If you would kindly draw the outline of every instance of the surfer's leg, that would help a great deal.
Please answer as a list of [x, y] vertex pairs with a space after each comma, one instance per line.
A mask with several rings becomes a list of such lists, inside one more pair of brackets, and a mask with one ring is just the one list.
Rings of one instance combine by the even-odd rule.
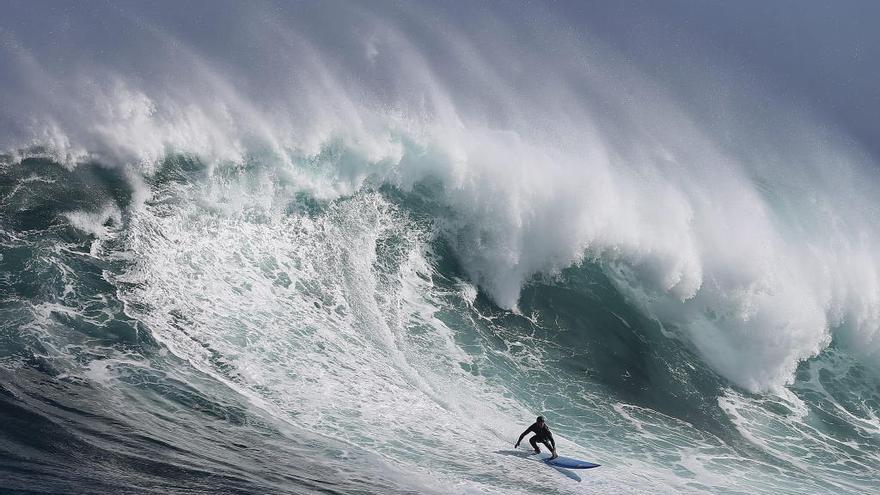
[[552, 455], [551, 458], [552, 459], [556, 459], [558, 456], [555, 447], [554, 447], [548, 442], [549, 443], [545, 443], [550, 451]]
[[559, 456], [556, 454], [555, 450], [552, 446], [549, 441], [545, 439], [541, 441], [547, 448], [551, 453], [552, 455], [551, 459], [554, 459]]
[[541, 452], [537, 444], [537, 438], [538, 437], [534, 436], [529, 439], [529, 442], [532, 446], [536, 454]]

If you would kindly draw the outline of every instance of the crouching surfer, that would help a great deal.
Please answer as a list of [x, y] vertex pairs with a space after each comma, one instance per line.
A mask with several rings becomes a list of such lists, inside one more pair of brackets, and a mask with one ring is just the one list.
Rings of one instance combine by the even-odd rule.
[[550, 459], [554, 459], [558, 457], [555, 446], [555, 441], [551, 432], [544, 420], [543, 416], [538, 416], [535, 423], [528, 427], [520, 436], [515, 445], [516, 449], [524, 437], [531, 432], [535, 434], [528, 441], [534, 449], [536, 455], [541, 452], [537, 444], [542, 443], [549, 449], [552, 455]]

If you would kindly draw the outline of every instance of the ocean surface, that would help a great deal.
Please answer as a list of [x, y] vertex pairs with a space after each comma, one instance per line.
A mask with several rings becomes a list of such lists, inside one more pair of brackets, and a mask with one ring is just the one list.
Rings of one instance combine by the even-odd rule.
[[[846, 1], [837, 7], [676, 2], [539, 3], [27, 2], [0, 0], [0, 493], [335, 493], [880, 494], [880, 168], [867, 107], [877, 109], [880, 59], [870, 22], [877, 8]], [[556, 436], [560, 454], [603, 465], [587, 471], [554, 470], [512, 448], [517, 436], [541, 413]], [[838, 35], [815, 42], [826, 25], [840, 27]]]

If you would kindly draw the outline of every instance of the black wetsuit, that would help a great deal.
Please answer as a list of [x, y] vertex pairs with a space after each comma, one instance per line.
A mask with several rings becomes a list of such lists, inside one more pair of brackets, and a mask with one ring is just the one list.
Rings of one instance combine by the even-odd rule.
[[539, 450], [537, 443], [542, 443], [552, 451], [555, 450], [555, 441], [549, 428], [545, 423], [540, 426], [537, 422], [529, 426], [525, 432], [521, 435], [520, 439], [530, 432], [534, 433], [535, 435], [529, 439], [529, 442], [536, 451]]

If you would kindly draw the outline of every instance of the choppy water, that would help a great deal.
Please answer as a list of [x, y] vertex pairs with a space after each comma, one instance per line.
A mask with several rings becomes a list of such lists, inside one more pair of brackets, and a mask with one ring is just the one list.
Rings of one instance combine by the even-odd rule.
[[[660, 76], [551, 7], [527, 6], [518, 14], [494, 6], [317, 4], [119, 5], [66, 10], [51, 4], [6, 4], [15, 25], [0, 22], [2, 156], [0, 172], [0, 468], [6, 491], [72, 493], [810, 493], [877, 492], [880, 463], [880, 309], [874, 161], [843, 131], [782, 97], [769, 108], [743, 107], [773, 92], [728, 80], [729, 114], [719, 119], [705, 98], [723, 84], [691, 67], [689, 77], [706, 85], [681, 100], [681, 81]], [[583, 473], [550, 469], [513, 451], [513, 441], [536, 414], [547, 416], [563, 454], [603, 465]]]

